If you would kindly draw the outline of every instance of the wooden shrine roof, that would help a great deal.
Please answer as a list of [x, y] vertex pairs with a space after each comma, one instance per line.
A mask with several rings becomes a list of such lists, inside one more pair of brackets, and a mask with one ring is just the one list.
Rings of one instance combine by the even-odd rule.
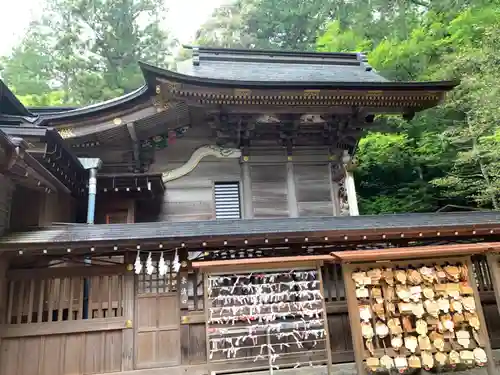
[[483, 238], [500, 233], [500, 212], [469, 212], [465, 213], [426, 213], [340, 217], [326, 217], [236, 220], [223, 220], [180, 222], [153, 222], [130, 224], [104, 224], [96, 225], [76, 224], [52, 227], [8, 235], [0, 239], [0, 248], [14, 250], [25, 249], [56, 248], [71, 244], [71, 248], [95, 246], [130, 245], [134, 250], [137, 245], [155, 244], [157, 249], [160, 243], [166, 247], [179, 247], [183, 243], [190, 248], [221, 248], [226, 240], [228, 246], [240, 246], [263, 245], [266, 238], [270, 245], [282, 243], [285, 238], [291, 243], [331, 243], [377, 241], [399, 238], [411, 239], [456, 237], [468, 239], [474, 237]]
[[450, 81], [434, 82], [391, 82], [375, 72], [367, 62], [366, 56], [361, 53], [332, 53], [276, 51], [210, 48], [202, 47], [187, 47], [193, 49], [193, 58], [188, 60], [178, 63], [176, 72], [160, 68], [144, 63], [139, 63], [148, 84], [152, 84], [156, 78], [174, 79], [188, 83], [211, 86], [247, 88], [269, 88], [328, 89], [337, 88], [368, 89], [422, 88], [448, 91], [458, 84]]
[[112, 114], [116, 111], [122, 110], [123, 107], [131, 107], [139, 103], [147, 101], [150, 96], [148, 93], [149, 87], [145, 85], [133, 91], [122, 96], [98, 103], [77, 108], [71, 107], [66, 108], [64, 107], [51, 109], [50, 107], [44, 108], [34, 108], [32, 111], [38, 116], [37, 125], [44, 125], [59, 121], [70, 121], [79, 119], [92, 114], [98, 113], [101, 115]]

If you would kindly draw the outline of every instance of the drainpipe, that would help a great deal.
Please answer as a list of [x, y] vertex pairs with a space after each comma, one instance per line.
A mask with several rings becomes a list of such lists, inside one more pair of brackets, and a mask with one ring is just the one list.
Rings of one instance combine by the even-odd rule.
[[[85, 169], [89, 170], [89, 184], [88, 196], [87, 219], [87, 225], [94, 225], [95, 213], [95, 208], [97, 188], [97, 171], [102, 165], [102, 161], [97, 158], [79, 158], [79, 160]], [[89, 300], [90, 280], [85, 277], [83, 288], [83, 319], [89, 319]], [[91, 264], [91, 257], [85, 257], [84, 262], [87, 266]]]

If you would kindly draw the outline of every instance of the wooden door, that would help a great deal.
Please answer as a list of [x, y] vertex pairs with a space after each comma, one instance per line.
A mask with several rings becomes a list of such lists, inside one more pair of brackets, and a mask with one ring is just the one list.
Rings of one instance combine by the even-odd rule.
[[135, 365], [136, 369], [175, 366], [180, 365], [181, 360], [180, 345], [180, 323], [178, 299], [178, 293], [150, 293], [146, 294], [139, 294], [137, 300], [137, 314], [136, 347]]

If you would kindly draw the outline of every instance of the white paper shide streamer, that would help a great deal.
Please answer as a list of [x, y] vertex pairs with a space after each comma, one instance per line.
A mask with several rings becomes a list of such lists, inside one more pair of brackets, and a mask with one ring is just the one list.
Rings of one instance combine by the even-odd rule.
[[140, 274], [142, 270], [142, 265], [140, 257], [140, 253], [138, 250], [137, 253], [136, 259], [134, 265], [134, 269], [136, 274]]
[[146, 261], [146, 271], [148, 275], [151, 275], [154, 271], [154, 265], [153, 267], [151, 252], [150, 252]]
[[174, 259], [172, 264], [173, 270], [176, 274], [179, 270], [181, 265], [179, 261], [179, 258], [178, 253], [176, 248]]
[[159, 276], [163, 277], [164, 276], [168, 273], [168, 266], [164, 258], [163, 252], [162, 251], [158, 265], [158, 268]]

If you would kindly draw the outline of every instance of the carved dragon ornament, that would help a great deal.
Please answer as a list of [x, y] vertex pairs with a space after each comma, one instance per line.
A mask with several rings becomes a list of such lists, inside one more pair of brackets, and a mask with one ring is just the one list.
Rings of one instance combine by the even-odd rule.
[[169, 171], [164, 172], [162, 175], [162, 179], [164, 183], [175, 180], [184, 176], [188, 174], [194, 170], [198, 165], [202, 159], [208, 156], [213, 156], [217, 158], [226, 159], [232, 159], [241, 157], [241, 152], [239, 149], [231, 148], [225, 148], [213, 145], [204, 145], [195, 150], [187, 162], [180, 167]]

